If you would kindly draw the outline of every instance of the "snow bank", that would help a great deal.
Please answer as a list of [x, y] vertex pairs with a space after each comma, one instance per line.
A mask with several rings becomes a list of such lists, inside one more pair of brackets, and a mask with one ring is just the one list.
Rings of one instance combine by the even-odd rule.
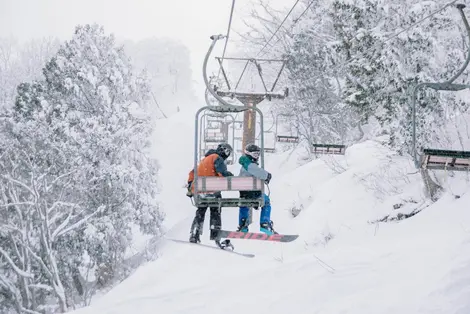
[[[171, 313], [270, 313], [341, 314], [391, 313], [470, 313], [470, 202], [468, 174], [440, 173], [437, 178], [447, 191], [437, 203], [430, 203], [424, 196], [421, 179], [409, 158], [397, 156], [377, 142], [371, 140], [348, 148], [345, 156], [327, 156], [305, 163], [300, 149], [267, 156], [266, 169], [274, 174], [270, 190], [273, 207], [272, 218], [278, 231], [282, 233], [297, 233], [301, 236], [294, 242], [286, 244], [255, 241], [233, 240], [237, 251], [257, 254], [251, 259], [217, 250], [163, 240], [160, 247], [160, 258], [139, 268], [132, 276], [88, 307], [74, 312], [78, 314]], [[155, 154], [161, 162], [161, 202], [167, 214], [167, 237], [186, 240], [194, 211], [183, 187], [193, 159], [193, 113], [181, 112], [170, 119], [161, 121], [155, 134]], [[237, 226], [238, 209], [223, 209], [224, 229], [233, 229]], [[257, 211], [250, 229], [257, 232], [259, 215]], [[207, 218], [202, 242], [209, 243]], [[292, 207], [303, 208], [294, 219]], [[411, 213], [418, 213], [407, 219], [401, 219]]]

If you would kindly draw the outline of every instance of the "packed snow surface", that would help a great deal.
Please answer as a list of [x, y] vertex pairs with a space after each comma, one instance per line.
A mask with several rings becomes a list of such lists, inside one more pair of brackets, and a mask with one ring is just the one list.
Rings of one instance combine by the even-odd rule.
[[[327, 156], [311, 161], [303, 161], [301, 148], [293, 149], [279, 145], [281, 152], [266, 155], [265, 167], [273, 176], [270, 186], [274, 227], [279, 233], [300, 235], [296, 242], [280, 243], [246, 240], [232, 240], [237, 252], [256, 254], [253, 259], [215, 249], [172, 241], [168, 239], [187, 240], [195, 209], [185, 195], [184, 183], [193, 163], [194, 139], [194, 112], [181, 112], [168, 119], [159, 121], [155, 135], [155, 155], [160, 161], [161, 205], [166, 213], [166, 236], [159, 243], [159, 258], [142, 266], [131, 276], [106, 294], [95, 298], [89, 307], [76, 310], [75, 314], [125, 314], [184, 313], [225, 314], [238, 313], [355, 314], [470, 313], [470, 209], [469, 178], [467, 173], [436, 172], [437, 178], [446, 190], [435, 204], [425, 198], [421, 177], [408, 158], [395, 155], [378, 141], [366, 141], [347, 148], [346, 156]], [[224, 229], [235, 230], [238, 222], [238, 209], [229, 208], [222, 211]], [[208, 212], [202, 242], [215, 247], [209, 239]], [[254, 221], [249, 230], [255, 232], [259, 231], [259, 212], [254, 210]], [[377, 223], [388, 215], [389, 220], [417, 212], [412, 218]], [[292, 208], [302, 209], [297, 217], [293, 217]], [[232, 172], [239, 173], [237, 164], [229, 167]]]

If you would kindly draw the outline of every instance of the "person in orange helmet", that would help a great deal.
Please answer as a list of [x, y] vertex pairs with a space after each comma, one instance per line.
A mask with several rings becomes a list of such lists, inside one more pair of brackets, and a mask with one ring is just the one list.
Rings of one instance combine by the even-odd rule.
[[[232, 154], [233, 150], [229, 144], [225, 143], [222, 143], [218, 145], [217, 149], [212, 149], [208, 151], [203, 159], [199, 164], [197, 170], [199, 176], [221, 176], [225, 177], [234, 175], [231, 172], [227, 170], [226, 159]], [[190, 230], [190, 237], [189, 241], [193, 243], [200, 243], [200, 236], [202, 233], [207, 207], [198, 207]], [[221, 228], [221, 215], [218, 207], [210, 207], [210, 228], [211, 230], [210, 239], [216, 241], [218, 232]], [[191, 170], [189, 174], [187, 189], [188, 189], [187, 196], [192, 198], [194, 191], [194, 186], [192, 186], [194, 179], [194, 170]], [[216, 198], [221, 198], [221, 192], [220, 191], [210, 194]]]

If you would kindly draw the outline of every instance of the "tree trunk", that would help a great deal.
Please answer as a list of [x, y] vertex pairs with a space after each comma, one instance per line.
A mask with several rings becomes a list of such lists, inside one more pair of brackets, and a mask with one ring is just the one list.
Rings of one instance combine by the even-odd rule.
[[425, 190], [427, 194], [428, 198], [429, 196], [433, 202], [436, 202], [440, 197], [441, 193], [443, 189], [440, 185], [434, 182], [431, 178], [427, 169], [420, 169], [421, 176], [423, 180], [425, 186]]

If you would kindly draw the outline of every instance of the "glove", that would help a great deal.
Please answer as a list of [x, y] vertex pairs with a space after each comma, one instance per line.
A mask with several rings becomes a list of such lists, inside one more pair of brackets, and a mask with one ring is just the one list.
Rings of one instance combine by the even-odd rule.
[[187, 189], [186, 197], [187, 196], [191, 198], [193, 195], [192, 190], [191, 192], [191, 188], [192, 182], [188, 182]]
[[267, 178], [265, 181], [266, 184], [269, 184], [270, 180], [271, 180], [272, 176], [269, 172]]

